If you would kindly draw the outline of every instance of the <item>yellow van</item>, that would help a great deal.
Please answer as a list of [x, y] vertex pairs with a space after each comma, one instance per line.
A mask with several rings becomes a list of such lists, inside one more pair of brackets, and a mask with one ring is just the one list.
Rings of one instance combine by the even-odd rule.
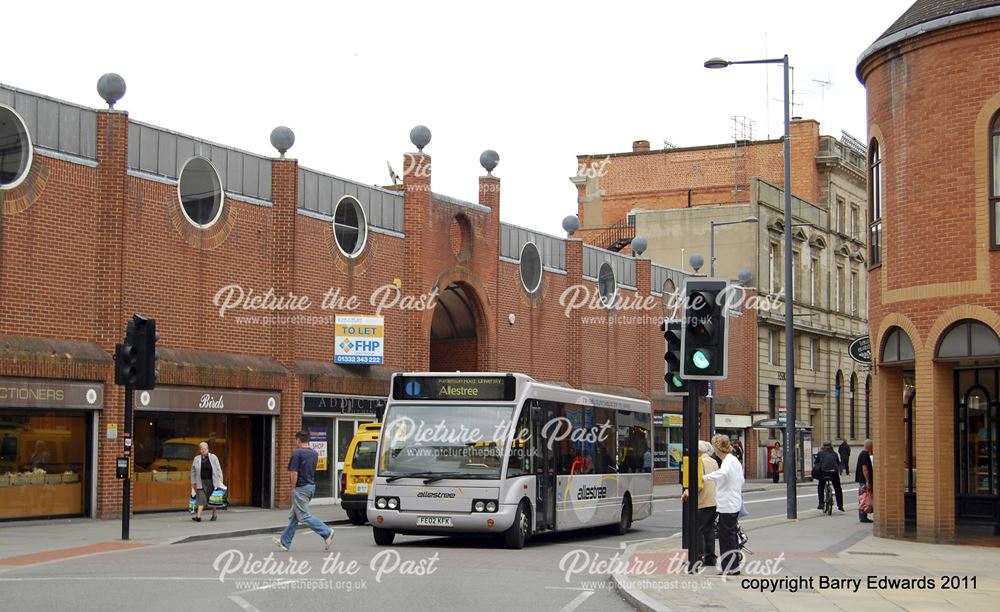
[[340, 491], [341, 505], [353, 525], [363, 525], [366, 521], [366, 508], [368, 495], [374, 475], [377, 447], [382, 423], [367, 423], [359, 426], [348, 448], [340, 481]]

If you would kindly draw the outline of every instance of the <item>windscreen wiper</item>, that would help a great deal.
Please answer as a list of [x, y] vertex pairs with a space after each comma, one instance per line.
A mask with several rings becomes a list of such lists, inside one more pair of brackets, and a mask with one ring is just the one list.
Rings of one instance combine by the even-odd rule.
[[442, 480], [446, 478], [461, 478], [467, 475], [460, 472], [436, 472], [428, 478], [424, 479], [424, 484], [428, 484]]
[[426, 472], [416, 472], [410, 473], [391, 476], [385, 479], [387, 483], [404, 478], [416, 478], [433, 476], [439, 473], [435, 472]]

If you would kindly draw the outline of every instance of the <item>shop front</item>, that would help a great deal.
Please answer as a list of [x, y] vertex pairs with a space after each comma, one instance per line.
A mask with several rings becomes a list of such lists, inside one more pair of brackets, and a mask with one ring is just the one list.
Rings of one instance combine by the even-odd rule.
[[280, 394], [276, 392], [245, 391], [159, 386], [153, 391], [135, 391], [135, 406], [133, 451], [135, 467], [133, 501], [135, 511], [178, 510], [187, 507], [190, 491], [190, 468], [202, 442], [208, 442], [210, 452], [218, 455], [228, 489], [230, 505], [271, 507], [274, 439], [274, 422], [280, 411]]
[[316, 479], [316, 498], [325, 498], [336, 502], [340, 496], [339, 483], [349, 445], [359, 425], [380, 421], [385, 411], [386, 398], [380, 397], [305, 393], [303, 400], [303, 428], [310, 433], [310, 444], [319, 454]]
[[95, 431], [98, 412], [103, 406], [103, 383], [0, 378], [0, 520], [93, 515], [95, 448]]
[[680, 470], [683, 453], [683, 416], [679, 414], [664, 414], [657, 415], [658, 418], [654, 419], [653, 469], [663, 469]]

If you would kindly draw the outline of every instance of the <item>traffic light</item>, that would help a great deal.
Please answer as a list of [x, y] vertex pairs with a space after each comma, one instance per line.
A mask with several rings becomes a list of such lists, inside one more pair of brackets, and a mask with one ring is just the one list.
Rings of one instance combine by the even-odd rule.
[[158, 375], [156, 371], [156, 363], [158, 356], [156, 349], [156, 341], [160, 338], [155, 328], [155, 320], [143, 318], [139, 315], [134, 315], [127, 325], [125, 342], [116, 345], [115, 357], [116, 367], [115, 383], [140, 390], [152, 390], [155, 386]]
[[681, 365], [681, 373], [684, 378], [695, 380], [719, 380], [727, 378], [727, 358], [728, 330], [725, 304], [727, 281], [720, 279], [687, 279], [685, 285], [685, 300], [684, 323], [681, 345], [682, 360]]
[[666, 395], [686, 395], [688, 390], [686, 381], [681, 378], [681, 333], [682, 323], [678, 321], [666, 321], [660, 325], [664, 332], [665, 346], [664, 358], [665, 362], [665, 373], [664, 378]]

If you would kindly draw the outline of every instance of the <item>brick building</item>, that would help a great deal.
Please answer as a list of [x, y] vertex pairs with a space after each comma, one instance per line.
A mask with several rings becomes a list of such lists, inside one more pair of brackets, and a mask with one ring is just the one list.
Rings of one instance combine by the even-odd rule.
[[997, 534], [1000, 485], [997, 406], [1000, 357], [1000, 262], [997, 206], [1000, 190], [1000, 2], [953, 0], [938, 2], [919, 0], [859, 57], [856, 74], [867, 89], [869, 129], [870, 315], [872, 344], [877, 362], [875, 373], [875, 532], [880, 536], [899, 537], [912, 530], [920, 540], [947, 542], [978, 526]]
[[[681, 408], [663, 397], [662, 319], [665, 281], [682, 284], [681, 271], [499, 221], [500, 180], [490, 174], [479, 179], [479, 201], [465, 202], [432, 192], [431, 156], [422, 152], [405, 154], [402, 185], [372, 187], [301, 166], [296, 160], [250, 153], [139, 122], [120, 110], [97, 110], [0, 85], [0, 519], [71, 515], [110, 517], [121, 513], [121, 488], [114, 471], [126, 432], [133, 438], [135, 511], [186, 507], [188, 466], [196, 444], [206, 439], [222, 460], [234, 503], [261, 507], [288, 506], [290, 490], [282, 474], [292, 447], [292, 433], [305, 426], [328, 449], [318, 485], [319, 497], [337, 496], [337, 466], [358, 423], [373, 420], [386, 398], [391, 372], [405, 370], [518, 371], [545, 381], [651, 399], [658, 414], [653, 434], [657, 482], [676, 481], [666, 445]], [[156, 319], [161, 338], [157, 389], [136, 393], [134, 431], [125, 431], [122, 388], [114, 385], [113, 351], [133, 313]], [[384, 316], [384, 363], [380, 366], [335, 364], [335, 315]], [[271, 141], [283, 152], [294, 139], [276, 129]], [[752, 337], [754, 330], [737, 322], [732, 335]], [[753, 387], [757, 382], [737, 375], [726, 384]], [[573, 309], [560, 302], [587, 296], [595, 298]]]
[[[783, 141], [740, 139], [730, 144], [651, 150], [647, 140], [635, 141], [631, 152], [578, 156], [580, 174], [570, 180], [577, 186], [582, 237], [599, 247], [619, 249], [635, 235], [643, 236], [649, 245], [645, 255], [655, 262], [683, 269], [692, 253], [705, 257], [704, 273], [710, 270], [711, 227], [714, 222], [715, 275], [736, 281], [742, 273], [749, 273], [754, 293], [771, 307], [744, 310], [738, 315], [757, 331], [746, 346], [730, 342], [730, 350], [744, 356], [731, 365], [741, 369], [740, 380], [757, 382], [746, 389], [719, 389], [717, 429], [744, 440], [751, 456], [748, 462], [761, 477], [767, 472], [768, 448], [783, 436], [775, 427], [785, 407], [784, 319], [783, 238]], [[802, 457], [808, 457], [823, 439], [847, 439], [853, 448], [852, 463], [870, 432], [870, 377], [867, 366], [851, 359], [847, 350], [854, 339], [868, 334], [865, 212], [865, 145], [845, 133], [839, 138], [821, 134], [817, 121], [796, 119], [791, 124], [793, 215], [793, 295], [795, 315], [795, 372], [797, 416], [803, 427]], [[798, 462], [806, 474], [811, 459]], [[770, 425], [772, 429], [752, 428], [752, 424]]]

